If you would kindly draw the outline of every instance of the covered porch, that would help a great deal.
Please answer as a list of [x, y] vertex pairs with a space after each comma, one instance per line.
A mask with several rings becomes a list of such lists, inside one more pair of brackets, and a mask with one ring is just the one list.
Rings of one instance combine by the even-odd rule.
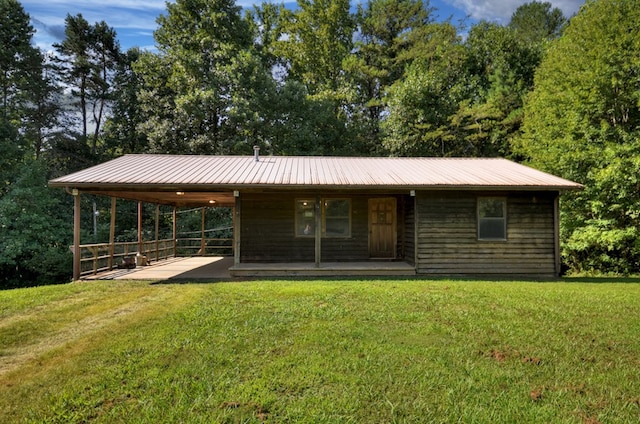
[[[204, 228], [206, 211], [217, 205], [233, 210], [233, 203], [226, 201], [225, 195], [210, 193], [205, 207], [200, 199], [203, 193], [192, 195], [174, 193], [170, 195], [150, 192], [130, 193], [104, 193], [94, 190], [80, 191], [75, 189], [68, 192], [74, 196], [74, 243], [69, 247], [73, 254], [73, 279], [117, 279], [121, 276], [129, 276], [135, 279], [147, 279], [141, 270], [158, 270], [161, 266], [163, 273], [169, 272], [179, 262], [182, 270], [194, 269], [217, 258], [232, 257], [234, 246], [232, 237], [217, 235], [211, 231], [228, 233], [234, 227], [218, 228], [213, 230]], [[96, 243], [82, 243], [82, 197], [88, 194], [110, 197], [111, 203], [109, 214], [109, 241]], [[116, 237], [116, 223], [120, 207], [117, 199], [123, 199], [137, 203], [137, 241], [118, 241]], [[178, 215], [183, 212], [195, 213], [200, 224], [199, 230], [186, 233], [178, 233]], [[171, 222], [169, 234], [162, 237], [159, 230], [160, 212], [160, 205], [172, 206], [172, 210], [162, 215], [168, 215]], [[143, 220], [154, 221], [154, 229], [143, 232]], [[170, 197], [178, 196], [181, 201], [171, 201]], [[94, 238], [95, 236], [95, 201], [94, 206]], [[184, 259], [195, 259], [189, 262]], [[152, 208], [144, 208], [144, 204]]]
[[[154, 188], [120, 191], [112, 189], [102, 190], [98, 187], [83, 190], [73, 189], [67, 191], [74, 197], [74, 244], [70, 247], [74, 254], [73, 280], [123, 279], [159, 281], [219, 281], [245, 278], [304, 277], [412, 276], [416, 274], [415, 266], [401, 258], [391, 259], [371, 259], [323, 260], [321, 252], [321, 237], [319, 232], [314, 238], [315, 260], [308, 261], [291, 259], [272, 262], [241, 260], [242, 238], [241, 216], [243, 195], [238, 190], [218, 191], [189, 191], [180, 188], [171, 190]], [[86, 195], [107, 196], [111, 201], [109, 241], [104, 243], [82, 244], [81, 239], [81, 198]], [[137, 202], [138, 241], [124, 242], [115, 241], [116, 217], [118, 213], [118, 198]], [[205, 208], [227, 208], [233, 212], [232, 238], [212, 238], [207, 236], [205, 228]], [[202, 209], [201, 230], [188, 239], [180, 238], [176, 230], [178, 211], [182, 207]], [[172, 206], [173, 235], [163, 239], [158, 236], [159, 205]], [[144, 239], [142, 228], [144, 204], [155, 205], [155, 239]], [[130, 260], [130, 267], [121, 266], [125, 260]]]
[[339, 263], [322, 263], [318, 268], [312, 263], [275, 263], [267, 264], [247, 263], [234, 266], [232, 257], [178, 257], [165, 259], [146, 266], [137, 267], [132, 269], [121, 269], [107, 270], [85, 276], [82, 280], [136, 280], [173, 282], [190, 281], [230, 281], [247, 278], [298, 277], [352, 277], [385, 276], [402, 277], [415, 275], [415, 267], [403, 262], [381, 262]]

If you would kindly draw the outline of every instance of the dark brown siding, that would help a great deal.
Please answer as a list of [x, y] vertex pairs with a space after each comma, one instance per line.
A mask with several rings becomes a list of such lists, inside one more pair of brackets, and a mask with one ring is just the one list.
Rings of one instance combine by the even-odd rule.
[[[364, 261], [369, 258], [368, 245], [368, 197], [351, 197], [351, 206], [352, 210], [351, 217], [351, 238], [323, 238], [321, 243], [322, 249], [321, 257], [323, 262], [360, 261]], [[334, 197], [326, 194], [326, 198]], [[338, 195], [336, 197], [342, 197]]]
[[499, 195], [507, 198], [507, 241], [478, 241], [477, 236], [477, 218], [476, 211], [477, 197], [485, 195], [467, 192], [418, 192], [418, 273], [439, 275], [520, 275], [553, 276], [555, 272], [554, 205], [555, 193], [530, 193]]
[[402, 234], [403, 239], [403, 255], [401, 256], [403, 260], [413, 265], [415, 261], [415, 212], [414, 197], [406, 197], [403, 202], [404, 206], [404, 219], [400, 221], [401, 227], [399, 234]]
[[[313, 238], [302, 238], [294, 236], [295, 210], [295, 199], [315, 199], [316, 194], [290, 193], [256, 194], [242, 193], [241, 240], [241, 262], [315, 262], [315, 247]], [[324, 194], [322, 198], [351, 198], [351, 238], [322, 238], [321, 247], [321, 260], [325, 262], [348, 261], [360, 261], [368, 259], [368, 196], [347, 196], [339, 194]]]
[[241, 226], [241, 262], [313, 262], [315, 257], [314, 242], [313, 238], [294, 238], [294, 203], [296, 198], [295, 194], [243, 194], [241, 196], [242, 207]]

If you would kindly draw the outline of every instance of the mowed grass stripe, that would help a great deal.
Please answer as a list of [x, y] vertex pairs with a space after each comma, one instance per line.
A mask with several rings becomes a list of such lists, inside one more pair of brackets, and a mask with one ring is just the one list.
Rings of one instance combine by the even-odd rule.
[[[49, 352], [1, 377], [0, 421], [7, 422], [439, 422], [632, 422], [640, 416], [640, 316], [640, 284], [613, 284], [385, 280], [379, 281], [268, 281], [246, 283], [163, 285], [115, 283], [86, 283], [88, 298], [117, 298], [116, 292], [131, 291], [129, 300], [112, 303], [112, 309], [98, 306], [108, 324]], [[53, 310], [65, 310], [57, 299], [51, 299]], [[59, 312], [62, 321], [74, 315], [70, 310]], [[13, 294], [15, 303], [23, 302], [18, 294]], [[147, 304], [136, 311], [135, 302]]]
[[14, 314], [3, 317], [0, 323], [0, 376], [10, 373], [50, 352], [70, 344], [77, 344], [84, 338], [91, 339], [96, 338], [99, 332], [113, 329], [132, 320], [138, 319], [140, 315], [155, 314], [164, 309], [164, 305], [171, 297], [173, 302], [172, 307], [177, 307], [175, 295], [181, 292], [172, 292], [169, 287], [159, 287], [151, 290], [147, 283], [110, 283], [72, 284], [59, 287], [59, 293], [55, 296], [50, 291], [51, 287], [43, 288], [43, 295], [39, 296], [38, 289], [27, 289], [25, 295], [32, 302], [19, 302], [23, 307], [14, 308]]

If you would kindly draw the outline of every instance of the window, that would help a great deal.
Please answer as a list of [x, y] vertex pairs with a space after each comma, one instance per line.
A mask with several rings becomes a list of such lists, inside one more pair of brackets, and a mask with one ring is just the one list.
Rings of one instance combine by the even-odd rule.
[[350, 199], [325, 199], [323, 202], [323, 236], [328, 237], [350, 237], [351, 233], [351, 204]]
[[[322, 199], [322, 236], [330, 238], [351, 237], [351, 203], [350, 199]], [[296, 199], [295, 204], [296, 209], [295, 216], [295, 237], [315, 237], [316, 218], [315, 209], [316, 200], [312, 199]]]
[[506, 240], [506, 199], [502, 198], [478, 198], [478, 240]]
[[301, 200], [296, 200], [295, 230], [295, 235], [298, 237], [315, 237], [315, 200], [307, 199], [303, 199]]

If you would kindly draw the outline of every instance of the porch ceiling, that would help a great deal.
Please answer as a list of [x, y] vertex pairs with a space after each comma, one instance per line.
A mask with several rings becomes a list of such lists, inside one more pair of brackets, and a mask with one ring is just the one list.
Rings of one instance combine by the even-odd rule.
[[98, 190], [91, 188], [80, 191], [84, 193], [99, 195], [124, 199], [141, 201], [149, 203], [168, 205], [179, 207], [192, 207], [196, 206], [217, 207], [234, 207], [235, 201], [232, 191], [183, 191], [179, 190], [165, 191], [158, 191], [153, 189], [147, 190]]

